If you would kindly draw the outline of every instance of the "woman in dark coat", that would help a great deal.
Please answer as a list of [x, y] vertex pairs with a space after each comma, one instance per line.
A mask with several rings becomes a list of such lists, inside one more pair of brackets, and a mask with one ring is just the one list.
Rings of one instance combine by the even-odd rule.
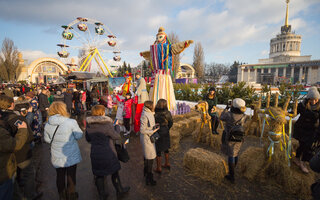
[[311, 160], [312, 155], [312, 148], [313, 143], [317, 140], [318, 136], [319, 120], [320, 105], [319, 98], [320, 100], [320, 95], [316, 87], [311, 87], [308, 92], [307, 97], [302, 102], [298, 104], [297, 113], [301, 115], [294, 126], [294, 130], [293, 137], [299, 141], [299, 146], [296, 152], [296, 156], [293, 162], [300, 167], [303, 172], [308, 173], [309, 171], [303, 162]]
[[64, 94], [64, 103], [65, 103], [67, 107], [67, 111], [71, 114], [72, 114], [72, 105], [73, 101], [72, 103], [73, 100], [72, 89], [68, 89]]
[[209, 114], [211, 117], [211, 126], [212, 134], [218, 134], [217, 129], [219, 124], [219, 120], [218, 113], [216, 111], [216, 107], [218, 100], [216, 96], [215, 89], [214, 87], [213, 87], [209, 89], [209, 93], [205, 96], [204, 100], [207, 101], [208, 105], [208, 110]]
[[49, 108], [50, 105], [48, 100], [47, 91], [48, 91], [47, 88], [45, 88], [43, 87], [41, 92], [38, 97], [39, 101], [39, 110], [41, 111], [42, 119], [43, 124], [46, 120], [47, 118], [47, 112]]
[[92, 167], [92, 171], [95, 177], [95, 183], [98, 190], [99, 196], [101, 200], [107, 199], [108, 195], [105, 189], [104, 181], [106, 176], [112, 175], [112, 182], [117, 192], [117, 196], [121, 195], [129, 191], [130, 187], [122, 187], [118, 171], [121, 169], [120, 163], [117, 156], [113, 140], [119, 140], [121, 139], [120, 135], [115, 132], [113, 126], [113, 120], [105, 115], [105, 107], [102, 105], [97, 105], [91, 108], [91, 112], [92, 116], [87, 118], [86, 139], [91, 145], [91, 155], [90, 153]]
[[164, 99], [160, 99], [157, 103], [155, 109], [155, 122], [160, 125], [160, 129], [158, 131], [160, 137], [156, 142], [156, 150], [157, 158], [156, 156], [157, 163], [157, 167], [154, 172], [161, 173], [161, 153], [164, 152], [165, 158], [165, 163], [162, 167], [169, 169], [170, 169], [169, 158], [170, 138], [170, 136], [169, 131], [173, 124], [173, 121], [172, 116], [169, 110], [168, 111], [167, 101]]

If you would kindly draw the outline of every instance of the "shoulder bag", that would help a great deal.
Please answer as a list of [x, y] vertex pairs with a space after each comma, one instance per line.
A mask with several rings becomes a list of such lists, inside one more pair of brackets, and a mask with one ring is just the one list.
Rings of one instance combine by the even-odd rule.
[[51, 146], [53, 141], [56, 133], [59, 127], [59, 125], [58, 125], [55, 130], [51, 141], [50, 144], [50, 148]]
[[[154, 143], [160, 138], [160, 134], [158, 132], [154, 132], [150, 137], [150, 141], [153, 143]], [[148, 121], [148, 127], [152, 127], [150, 125], [149, 118]]]
[[238, 142], [242, 142], [245, 135], [245, 131], [243, 126], [242, 125], [242, 119], [243, 119], [245, 115], [243, 113], [243, 116], [237, 121], [236, 121], [229, 132], [230, 136], [229, 137], [229, 141]]
[[127, 163], [130, 159], [127, 149], [123, 146], [125, 145], [119, 144], [115, 144], [115, 148], [117, 153], [118, 160], [124, 163]]

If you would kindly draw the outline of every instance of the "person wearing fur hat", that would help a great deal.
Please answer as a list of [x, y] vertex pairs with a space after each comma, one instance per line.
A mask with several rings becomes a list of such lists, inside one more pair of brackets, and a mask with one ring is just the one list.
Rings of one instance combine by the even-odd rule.
[[62, 101], [63, 103], [64, 99], [64, 96], [61, 91], [57, 91], [55, 95], [53, 97], [53, 101]]
[[212, 134], [220, 134], [217, 131], [218, 126], [219, 124], [219, 120], [218, 113], [216, 111], [216, 107], [218, 100], [216, 96], [215, 89], [216, 88], [212, 87], [209, 89], [209, 93], [205, 96], [204, 100], [207, 101], [208, 105], [208, 110], [209, 114], [211, 117], [211, 126]]
[[296, 156], [293, 162], [298, 165], [304, 173], [309, 173], [309, 171], [303, 162], [309, 161], [311, 158], [313, 153], [312, 148], [314, 142], [318, 141], [319, 129], [319, 119], [320, 105], [319, 98], [320, 100], [320, 95], [316, 87], [311, 87], [308, 92], [307, 96], [303, 101], [298, 104], [297, 113], [301, 115], [296, 122], [294, 128], [293, 137], [299, 141], [299, 146], [296, 152]]
[[248, 116], [244, 114], [246, 110], [246, 104], [244, 100], [240, 98], [237, 98], [232, 101], [231, 107], [229, 112], [229, 104], [221, 114], [220, 119], [225, 122], [225, 128], [222, 135], [222, 144], [221, 148], [222, 152], [228, 156], [228, 160], [229, 174], [224, 177], [233, 183], [234, 183], [235, 179], [234, 175], [236, 166], [238, 161], [238, 155], [243, 142], [244, 132], [243, 125], [248, 120]]

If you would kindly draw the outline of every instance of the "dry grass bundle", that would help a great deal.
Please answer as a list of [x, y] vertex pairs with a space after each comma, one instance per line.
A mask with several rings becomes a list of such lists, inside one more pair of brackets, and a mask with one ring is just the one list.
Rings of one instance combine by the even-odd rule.
[[190, 119], [186, 119], [179, 122], [180, 125], [181, 123], [181, 130], [180, 128], [181, 134], [182, 138], [183, 137], [191, 135], [195, 128], [197, 123], [197, 119], [195, 118], [188, 118]]
[[197, 116], [200, 117], [200, 113], [194, 110], [191, 110], [191, 112], [181, 115], [175, 115], [171, 116], [173, 117], [173, 121], [176, 122], [178, 122], [182, 120], [186, 120], [185, 119]]
[[170, 151], [177, 151], [179, 149], [180, 145], [180, 138], [181, 140], [180, 132], [176, 130], [170, 130], [170, 142], [171, 148], [170, 146]]
[[175, 122], [170, 130], [170, 136], [171, 146], [171, 150], [175, 151], [178, 150], [180, 145], [179, 144], [181, 139], [184, 137], [191, 135], [194, 131], [198, 123], [198, 117], [194, 117], [183, 120], [181, 120], [177, 122]]
[[275, 145], [275, 149], [270, 161], [268, 160], [266, 152], [267, 150], [267, 146], [264, 148], [260, 148], [250, 147], [240, 156], [239, 167], [240, 170], [243, 175], [250, 180], [256, 180], [262, 182], [268, 181], [272, 181], [276, 184], [279, 184], [288, 193], [296, 195], [303, 199], [310, 198], [311, 193], [310, 188], [311, 184], [315, 182], [315, 174], [312, 172], [308, 174], [305, 174], [294, 165], [289, 168], [286, 158], [285, 152], [280, 150], [280, 145]]
[[[219, 135], [214, 135], [212, 134], [208, 124], [205, 124], [202, 130], [202, 135], [201, 133], [200, 141], [198, 142], [204, 143], [208, 145], [214, 149], [215, 150], [219, 150], [221, 149], [221, 145], [222, 129], [218, 129]], [[193, 139], [197, 142], [199, 134], [201, 123], [197, 123], [194, 130], [192, 133]]]
[[249, 147], [249, 148], [244, 151], [244, 152], [240, 154], [239, 162], [237, 166], [243, 176], [252, 181], [253, 180], [258, 176], [261, 171], [262, 168], [265, 163], [265, 158], [263, 148], [255, 147]]
[[200, 148], [194, 148], [185, 153], [184, 158], [183, 164], [192, 174], [201, 178], [212, 182], [217, 183], [221, 182], [221, 181], [228, 172], [227, 166], [226, 162], [223, 157], [217, 154], [207, 150]]

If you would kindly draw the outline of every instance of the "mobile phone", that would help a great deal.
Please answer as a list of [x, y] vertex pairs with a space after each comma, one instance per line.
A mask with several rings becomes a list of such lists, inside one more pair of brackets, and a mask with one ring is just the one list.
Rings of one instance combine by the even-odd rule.
[[161, 125], [157, 124], [153, 127], [153, 131], [154, 130], [160, 127], [160, 126]]
[[17, 120], [14, 124], [17, 128], [19, 124], [20, 126], [23, 122], [21, 120]]

